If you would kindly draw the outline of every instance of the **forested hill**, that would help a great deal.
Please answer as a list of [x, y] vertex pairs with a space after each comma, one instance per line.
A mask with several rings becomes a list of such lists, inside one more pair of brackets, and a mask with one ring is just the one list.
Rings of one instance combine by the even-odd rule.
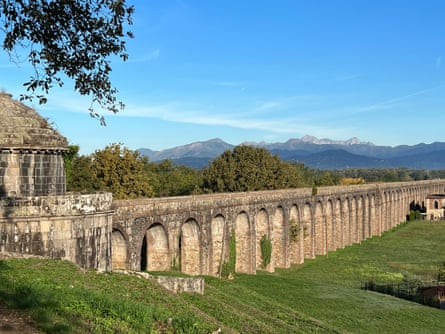
[[[346, 141], [336, 141], [328, 139], [319, 139], [308, 135], [300, 139], [291, 139], [283, 143], [245, 143], [245, 144], [268, 149], [272, 153], [278, 155], [282, 160], [304, 163], [307, 167], [322, 169], [369, 168], [402, 168], [436, 170], [445, 169], [445, 142], [435, 142], [430, 144], [404, 145], [392, 147], [388, 146], [377, 146], [368, 142], [362, 142], [356, 138], [352, 138]], [[207, 141], [197, 142], [160, 151], [154, 151], [144, 148], [138, 150], [143, 156], [147, 156], [152, 161], [160, 161], [164, 159], [172, 160], [178, 164], [196, 168], [202, 168], [224, 151], [233, 149], [234, 145], [229, 144], [220, 139], [212, 139]]]

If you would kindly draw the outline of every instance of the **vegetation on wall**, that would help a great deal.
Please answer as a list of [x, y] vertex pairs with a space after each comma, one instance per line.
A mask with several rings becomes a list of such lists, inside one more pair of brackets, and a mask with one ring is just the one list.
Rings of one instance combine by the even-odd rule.
[[270, 264], [272, 251], [272, 244], [270, 239], [264, 234], [260, 240], [261, 257], [262, 261], [261, 267], [264, 269], [265, 268]]
[[221, 277], [225, 277], [226, 278], [235, 276], [236, 264], [236, 240], [235, 231], [232, 227], [229, 243], [229, 256], [228, 261], [223, 262], [221, 273]]
[[300, 226], [296, 220], [292, 218], [289, 222], [290, 228], [289, 226], [290, 240], [293, 242], [297, 242], [299, 238], [300, 232]]

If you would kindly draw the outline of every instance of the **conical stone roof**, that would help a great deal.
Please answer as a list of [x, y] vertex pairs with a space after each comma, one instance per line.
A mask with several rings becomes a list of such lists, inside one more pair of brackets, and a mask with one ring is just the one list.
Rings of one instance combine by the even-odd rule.
[[0, 149], [35, 149], [66, 150], [68, 145], [67, 139], [61, 135], [49, 125], [46, 119], [39, 115], [36, 111], [20, 102], [13, 99], [10, 94], [0, 92]]

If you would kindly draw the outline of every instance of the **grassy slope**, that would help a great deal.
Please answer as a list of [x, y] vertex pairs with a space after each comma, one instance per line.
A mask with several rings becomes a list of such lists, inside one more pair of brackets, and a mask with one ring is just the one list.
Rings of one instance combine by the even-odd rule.
[[372, 278], [376, 281], [387, 282], [400, 280], [402, 273], [411, 278], [435, 279], [438, 267], [445, 261], [444, 223], [413, 222], [383, 235], [312, 260], [307, 260], [305, 264], [271, 274], [260, 271], [257, 275], [239, 275], [232, 281], [206, 277], [206, 292], [204, 296], [186, 294], [175, 296], [146, 280], [115, 274], [98, 274], [92, 271], [82, 272], [68, 262], [45, 260], [20, 260], [0, 261], [0, 297], [13, 307], [28, 309], [47, 332], [61, 333], [66, 332], [134, 332], [147, 333], [151, 331], [187, 333], [208, 333], [220, 326], [224, 332], [266, 333], [445, 333], [445, 315], [442, 311], [388, 296], [359, 289], [361, 281]]

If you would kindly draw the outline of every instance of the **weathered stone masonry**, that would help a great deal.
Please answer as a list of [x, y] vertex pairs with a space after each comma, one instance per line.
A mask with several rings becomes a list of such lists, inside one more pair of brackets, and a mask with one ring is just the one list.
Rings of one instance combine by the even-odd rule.
[[62, 258], [75, 262], [84, 268], [92, 268], [111, 271], [111, 230], [113, 213], [110, 209], [112, 200], [111, 194], [100, 194], [82, 195], [66, 194], [66, 183], [63, 156], [63, 152], [67, 150], [67, 140], [51, 127], [47, 121], [30, 108], [15, 100], [8, 94], [0, 93], [0, 252], [14, 252]]
[[[272, 271], [277, 267], [288, 268], [291, 264], [304, 262], [304, 258], [311, 258], [380, 234], [406, 220], [411, 204], [422, 204], [428, 194], [445, 192], [445, 179], [431, 181], [390, 183], [350, 186], [320, 187], [316, 195], [312, 195], [312, 189], [301, 189], [164, 198], [117, 201], [112, 202], [116, 213], [113, 219], [113, 267], [130, 269], [167, 270], [173, 266], [180, 267], [184, 273], [192, 274], [217, 275], [222, 263], [228, 260], [230, 232], [234, 229], [236, 237], [236, 271], [253, 274], [261, 266], [260, 239], [264, 234], [272, 242], [272, 258], [267, 270]], [[295, 231], [292, 238], [290, 231]]]
[[66, 259], [76, 263], [85, 269], [92, 268], [103, 270], [111, 270], [111, 240], [112, 212], [110, 208], [112, 199], [109, 193], [89, 195], [69, 195], [15, 198], [4, 199], [0, 201], [0, 226], [0, 252], [10, 252], [39, 255], [49, 257]]

